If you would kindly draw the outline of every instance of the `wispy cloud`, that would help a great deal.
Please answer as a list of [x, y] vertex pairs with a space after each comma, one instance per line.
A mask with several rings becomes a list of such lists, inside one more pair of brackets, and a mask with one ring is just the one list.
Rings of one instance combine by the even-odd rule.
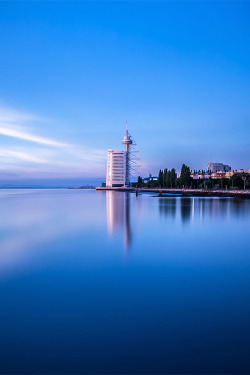
[[63, 147], [72, 146], [65, 143], [46, 137], [41, 136], [34, 133], [27, 129], [27, 123], [33, 123], [39, 121], [45, 121], [42, 117], [12, 109], [3, 107], [0, 107], [0, 134], [6, 136], [20, 139], [49, 146], [58, 147]]
[[0, 122], [16, 122], [20, 123], [30, 121], [44, 120], [44, 118], [38, 116], [33, 114], [22, 111], [21, 111], [7, 107], [2, 104], [1, 106], [0, 104]]
[[43, 158], [40, 158], [31, 154], [22, 152], [9, 150], [5, 150], [1, 149], [0, 152], [0, 157], [8, 158], [13, 159], [18, 159], [35, 163], [40, 163], [45, 164], [43, 163], [48, 163], [49, 161]]
[[4, 124], [5, 123], [0, 123], [0, 134], [11, 137], [18, 138], [24, 140], [33, 142], [50, 146], [61, 147], [65, 147], [70, 146], [70, 145], [47, 138], [32, 134], [21, 128], [20, 126]]
[[[105, 164], [106, 154], [104, 150], [88, 146], [64, 142], [60, 139], [44, 135], [45, 128], [49, 132], [48, 125], [51, 121], [46, 118], [8, 108], [7, 109], [0, 106], [0, 137], [0, 146], [2, 144], [0, 151], [0, 171], [14, 171], [27, 173], [29, 170], [31, 174], [38, 173], [59, 173], [62, 175], [74, 174], [81, 175], [88, 174], [92, 175], [96, 172], [100, 174]], [[5, 138], [9, 138], [8, 143], [5, 142]], [[42, 128], [43, 134], [39, 134]], [[16, 140], [14, 143], [10, 140]]]

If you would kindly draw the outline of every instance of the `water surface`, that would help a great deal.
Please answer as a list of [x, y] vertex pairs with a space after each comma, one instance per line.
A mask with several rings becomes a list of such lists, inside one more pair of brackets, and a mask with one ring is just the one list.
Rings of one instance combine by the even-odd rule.
[[133, 193], [103, 192], [80, 190], [0, 190], [0, 373], [25, 374], [118, 374], [210, 373], [223, 374], [250, 374], [250, 258], [249, 243], [250, 221], [250, 201], [230, 198], [191, 198], [155, 197], [151, 194], [144, 194], [137, 197]]

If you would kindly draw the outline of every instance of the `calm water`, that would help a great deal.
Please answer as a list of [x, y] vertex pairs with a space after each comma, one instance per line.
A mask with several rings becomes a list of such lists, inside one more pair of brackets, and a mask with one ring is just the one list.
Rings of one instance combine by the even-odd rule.
[[250, 373], [250, 201], [233, 199], [179, 198], [159, 198], [147, 193], [137, 197], [133, 194], [76, 190], [0, 190], [0, 373], [87, 374], [127, 374], [202, 373], [231, 374]]
[[101, 186], [102, 182], [105, 182], [105, 178], [39, 178], [32, 178], [34, 179], [26, 178], [16, 178], [15, 176], [11, 179], [0, 179], [0, 189], [5, 188], [32, 188], [41, 189], [48, 188], [46, 189], [55, 188], [68, 188], [84, 186], [88, 185], [97, 186]]

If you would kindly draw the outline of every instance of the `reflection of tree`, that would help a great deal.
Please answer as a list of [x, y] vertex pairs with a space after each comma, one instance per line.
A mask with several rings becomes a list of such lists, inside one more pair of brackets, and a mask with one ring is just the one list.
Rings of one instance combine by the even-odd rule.
[[159, 202], [159, 214], [172, 219], [176, 218], [176, 213], [178, 212], [183, 223], [188, 223], [192, 217], [192, 222], [196, 218], [201, 221], [204, 217], [216, 218], [221, 217], [227, 217], [232, 214], [238, 217], [243, 216], [248, 214], [249, 201], [241, 199], [233, 198], [205, 198], [183, 197], [178, 197], [174, 198], [165, 196], [158, 198]]
[[127, 251], [130, 247], [131, 241], [131, 237], [130, 214], [130, 193], [126, 193], [111, 191], [107, 191], [106, 194], [107, 221], [108, 231], [110, 235], [114, 235], [114, 232], [121, 230], [124, 235], [124, 244]]
[[[235, 199], [231, 199], [230, 204], [231, 202], [230, 208], [231, 206], [231, 210], [233, 213], [234, 214], [238, 216], [241, 215], [245, 215], [247, 211], [248, 213], [249, 207], [250, 209], [249, 201], [247, 200], [243, 200], [240, 198], [233, 198]], [[247, 209], [248, 206], [248, 210]]]
[[240, 215], [244, 215], [247, 211], [246, 209], [246, 205], [248, 205], [248, 201], [246, 200], [235, 198], [219, 198], [221, 199], [215, 198], [216, 199], [210, 198], [212, 199], [204, 199], [202, 200], [203, 204], [203, 214], [209, 215], [209, 217], [225, 217], [231, 214], [237, 215], [239, 217]]
[[177, 202], [176, 198], [159, 198], [159, 208], [160, 214], [164, 214], [166, 216], [170, 216], [174, 217], [176, 213], [176, 210]]
[[186, 222], [190, 220], [191, 216], [191, 210], [192, 206], [191, 204], [192, 202], [190, 198], [181, 198], [181, 217], [183, 222]]

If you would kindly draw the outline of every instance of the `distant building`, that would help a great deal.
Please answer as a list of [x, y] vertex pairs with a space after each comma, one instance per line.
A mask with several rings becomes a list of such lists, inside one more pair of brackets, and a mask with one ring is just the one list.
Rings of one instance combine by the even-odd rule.
[[117, 187], [124, 186], [125, 184], [125, 155], [124, 151], [118, 151], [109, 149], [108, 151], [107, 164], [106, 185], [106, 187]]
[[226, 172], [223, 172], [219, 171], [217, 172], [212, 172], [211, 174], [211, 178], [214, 179], [219, 179], [226, 178]]
[[[230, 166], [228, 165], [224, 165], [221, 163], [213, 163], [209, 162], [208, 165], [207, 170], [191, 170], [190, 175], [190, 177], [194, 180], [198, 180], [203, 179], [207, 180], [212, 178], [213, 179], [231, 178], [234, 175], [242, 175], [243, 173], [246, 175], [250, 175], [250, 169], [240, 169], [234, 170], [232, 171]], [[177, 178], [179, 178], [181, 174], [179, 171], [177, 174]]]
[[205, 173], [207, 172], [201, 170], [199, 171], [192, 171], [190, 175], [190, 177], [194, 179], [194, 180], [203, 179], [209, 179], [211, 177], [210, 173]]
[[214, 172], [212, 173], [221, 172], [229, 172], [231, 171], [231, 167], [229, 165], [225, 165], [221, 163], [215, 163], [209, 162], [207, 167], [207, 171]]
[[246, 174], [250, 174], [250, 169], [236, 169], [238, 170], [233, 170], [233, 174], [240, 174], [245, 173]]
[[143, 179], [143, 183], [149, 183], [151, 181], [156, 181], [159, 179], [157, 178], [159, 177], [155, 176], [150, 175], [150, 176]]
[[230, 172], [231, 171], [231, 167], [228, 165], [224, 165], [224, 171], [226, 172]]

